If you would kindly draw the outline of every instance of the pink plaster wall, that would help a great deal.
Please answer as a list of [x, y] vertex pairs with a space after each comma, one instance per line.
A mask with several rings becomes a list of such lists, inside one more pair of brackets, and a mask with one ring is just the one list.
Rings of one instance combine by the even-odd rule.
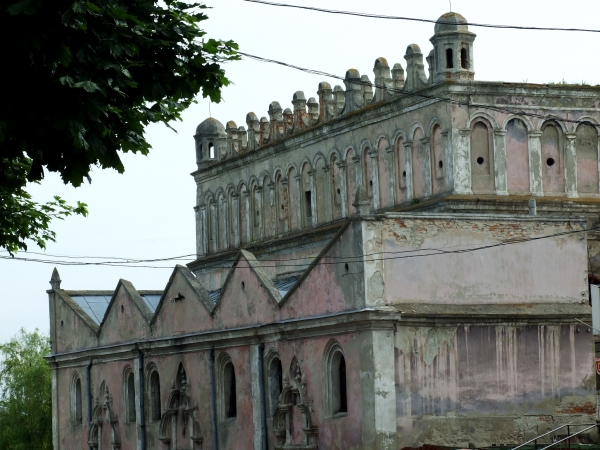
[[542, 183], [544, 192], [555, 193], [563, 193], [565, 188], [564, 177], [564, 162], [563, 151], [561, 151], [561, 133], [558, 127], [553, 124], [550, 124], [545, 126], [542, 132], [542, 157], [541, 161], [543, 178]]
[[585, 238], [578, 234], [501, 246], [473, 252], [444, 254], [422, 257], [414, 257], [416, 248], [423, 251], [468, 249], [506, 241], [511, 239], [553, 234], [573, 229], [567, 225], [527, 222], [517, 223], [486, 221], [464, 221], [458, 222], [439, 220], [397, 219], [384, 222], [383, 230], [383, 252], [410, 252], [411, 258], [386, 260], [385, 265], [386, 294], [388, 303], [419, 302], [456, 304], [461, 303], [498, 303], [581, 302], [581, 291], [587, 292], [586, 263], [587, 259]]
[[597, 194], [599, 189], [598, 164], [598, 135], [596, 129], [590, 124], [585, 123], [578, 126], [577, 130], [576, 139], [577, 169], [577, 186], [578, 192], [588, 194]]
[[128, 294], [122, 286], [117, 293], [112, 307], [108, 309], [99, 337], [99, 345], [109, 345], [115, 343], [127, 342], [137, 339], [144, 339], [149, 336], [150, 326], [136, 305], [130, 298]]
[[[521, 442], [519, 432], [527, 431], [527, 425], [515, 423], [512, 429], [504, 425], [511, 421], [519, 422], [518, 415], [545, 415], [558, 420], [565, 414], [579, 414], [593, 421], [595, 410], [595, 380], [590, 356], [593, 352], [593, 339], [591, 333], [577, 333], [576, 325], [538, 326], [521, 327], [500, 325], [496, 326], [467, 326], [417, 329], [399, 328], [396, 338], [396, 380], [398, 429], [403, 445], [413, 445], [416, 440], [425, 439], [422, 435], [424, 425], [419, 423], [427, 414], [437, 417], [439, 421], [433, 428], [443, 429], [442, 421], [452, 422], [452, 417], [476, 414], [479, 419], [487, 417], [504, 428], [502, 439], [507, 443]], [[449, 423], [447, 427], [454, 430], [454, 435], [447, 436], [448, 444], [455, 438], [472, 441], [484, 435], [474, 429], [472, 437], [458, 436], [460, 427]], [[478, 442], [477, 445], [491, 446], [495, 432], [491, 429], [487, 435], [488, 442]], [[428, 436], [433, 442], [443, 436]]]
[[513, 119], [507, 124], [506, 143], [506, 165], [507, 187], [509, 192], [530, 192], [529, 160], [527, 127], [520, 119]]

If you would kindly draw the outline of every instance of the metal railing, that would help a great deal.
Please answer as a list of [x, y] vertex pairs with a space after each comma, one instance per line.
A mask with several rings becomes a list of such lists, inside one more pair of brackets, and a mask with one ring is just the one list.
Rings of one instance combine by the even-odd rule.
[[[553, 433], [566, 427], [567, 429], [567, 437], [554, 442], [546, 446], [541, 448], [540, 450], [545, 450], [550, 448], [564, 441], [568, 441], [568, 448], [571, 449], [571, 438], [575, 436], [591, 429], [597, 426], [597, 423], [592, 424], [586, 423], [588, 424], [566, 424], [549, 431], [530, 440], [523, 443], [518, 446], [513, 448], [512, 450], [516, 450], [529, 444], [534, 443], [534, 448], [537, 450], [538, 446], [537, 441], [541, 438]], [[570, 434], [571, 427], [587, 427], [587, 428], [580, 430], [573, 434]]]

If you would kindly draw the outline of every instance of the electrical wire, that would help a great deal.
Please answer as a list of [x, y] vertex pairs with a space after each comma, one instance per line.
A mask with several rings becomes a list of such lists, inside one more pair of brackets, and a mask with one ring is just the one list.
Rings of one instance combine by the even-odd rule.
[[[347, 83], [373, 87], [395, 93], [399, 94], [403, 97], [416, 97], [463, 106], [485, 109], [511, 115], [532, 117], [544, 120], [554, 120], [567, 123], [582, 123], [582, 121], [557, 117], [553, 115], [546, 115], [516, 110], [490, 105], [475, 103], [468, 101], [463, 101], [446, 97], [433, 96], [417, 92], [410, 92], [400, 89], [392, 88], [356, 79], [349, 79], [322, 71], [302, 67], [271, 59], [261, 57], [243, 52], [237, 52], [243, 56], [261, 62], [271, 63], [301, 71], [307, 73], [328, 77], [341, 80]], [[467, 92], [462, 95], [470, 95]]]
[[[458, 254], [467, 253], [526, 242], [536, 241], [549, 238], [565, 236], [574, 234], [600, 230], [600, 227], [583, 230], [575, 230], [543, 236], [513, 239], [496, 243], [471, 248], [455, 250], [431, 249], [421, 249], [416, 251], [429, 253], [376, 258], [367, 259], [368, 255], [351, 255], [344, 257], [340, 257], [343, 261], [329, 261], [305, 262], [298, 264], [286, 264], [282, 262], [305, 260], [309, 258], [289, 258], [269, 261], [277, 261], [277, 264], [268, 265], [262, 264], [263, 260], [258, 260], [262, 268], [296, 267], [305, 269], [308, 265], [332, 265], [363, 262], [378, 262], [388, 260], [394, 260], [453, 254]], [[169, 269], [173, 269], [173, 267], [167, 266], [151, 266], [141, 265], [119, 264], [110, 261], [98, 262], [84, 262], [70, 261], [48, 260], [33, 258], [25, 258], [4, 256], [0, 256], [0, 259], [43, 263], [48, 264], [76, 266], [108, 266], [142, 268]], [[209, 266], [210, 269], [232, 269], [231, 265], [224, 266]], [[248, 266], [239, 266], [239, 268], [251, 268]], [[385, 252], [398, 254], [400, 252]], [[329, 256], [324, 256], [320, 259], [325, 259]]]
[[[292, 8], [307, 10], [332, 14], [356, 16], [366, 18], [410, 21], [428, 23], [450, 25], [457, 25], [456, 22], [437, 20], [407, 17], [376, 14], [329, 9], [305, 6], [279, 3], [262, 0], [244, 0], [242, 1], [272, 6]], [[469, 22], [459, 24], [468, 26], [489, 28], [506, 29], [545, 31], [585, 32], [600, 33], [600, 30], [596, 29], [568, 28], [546, 27], [488, 24]]]

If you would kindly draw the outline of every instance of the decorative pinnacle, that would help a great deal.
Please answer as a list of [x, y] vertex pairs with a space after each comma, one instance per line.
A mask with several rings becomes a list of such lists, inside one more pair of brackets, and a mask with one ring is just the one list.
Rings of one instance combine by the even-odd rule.
[[52, 289], [60, 289], [61, 284], [61, 280], [58, 272], [56, 268], [54, 268], [51, 278], [50, 283]]

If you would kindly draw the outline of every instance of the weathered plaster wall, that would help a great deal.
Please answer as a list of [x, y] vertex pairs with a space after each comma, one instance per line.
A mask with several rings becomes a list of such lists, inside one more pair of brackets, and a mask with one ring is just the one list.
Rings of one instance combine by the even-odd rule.
[[587, 297], [587, 254], [585, 233], [578, 233], [506, 245], [470, 252], [470, 249], [502, 243], [517, 239], [527, 239], [582, 229], [580, 224], [521, 220], [464, 219], [459, 220], [439, 218], [420, 219], [415, 216], [406, 219], [399, 215], [377, 224], [382, 230], [380, 250], [397, 256], [383, 261], [386, 298], [388, 304], [419, 302], [456, 304], [465, 303], [527, 303], [580, 302]]
[[576, 325], [536, 326], [517, 326], [513, 325], [481, 326], [474, 325], [456, 326], [447, 325], [440, 327], [399, 327], [395, 337], [398, 434], [403, 446], [419, 446], [425, 444], [461, 447], [466, 447], [471, 443], [478, 447], [516, 444], [522, 442], [525, 435], [549, 423], [553, 428], [563, 423], [593, 423], [595, 415], [595, 380], [591, 355], [593, 343], [592, 335]]

